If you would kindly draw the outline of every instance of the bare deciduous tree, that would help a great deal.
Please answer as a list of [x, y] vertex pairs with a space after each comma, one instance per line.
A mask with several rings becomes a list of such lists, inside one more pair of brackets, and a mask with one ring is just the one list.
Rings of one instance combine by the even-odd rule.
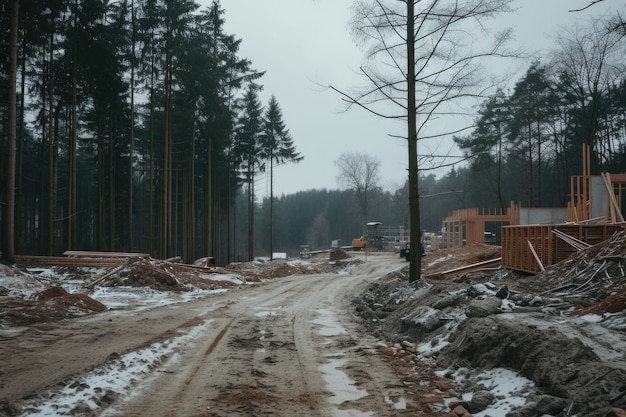
[[379, 180], [380, 160], [370, 155], [361, 153], [351, 152], [347, 152], [341, 154], [335, 163], [339, 170], [338, 181], [341, 184], [354, 191], [356, 200], [360, 210], [362, 231], [365, 233], [367, 229], [369, 201], [370, 193], [377, 185]]
[[617, 85], [624, 72], [622, 49], [622, 36], [616, 32], [606, 30], [606, 21], [600, 20], [593, 22], [592, 27], [584, 28], [574, 26], [563, 29], [557, 38], [558, 49], [555, 53], [552, 67], [559, 75], [561, 80], [560, 87], [574, 102], [579, 110], [573, 113], [577, 136], [580, 143], [591, 145], [593, 170], [602, 170], [602, 166], [612, 159], [613, 149], [619, 147], [619, 143], [614, 143], [614, 138], [610, 137], [602, 138], [599, 134], [602, 124], [600, 119], [603, 97], [608, 96], [610, 90]]
[[[467, 128], [471, 124], [460, 126], [454, 123], [439, 124], [434, 128], [432, 122], [445, 117], [454, 117], [455, 122], [467, 114], [461, 105], [471, 98], [481, 97], [489, 85], [484, 84], [484, 63], [490, 58], [510, 56], [503, 48], [510, 35], [509, 29], [497, 34], [488, 34], [486, 20], [495, 17], [498, 13], [511, 11], [512, 0], [470, 0], [461, 2], [450, 0], [408, 0], [396, 1], [374, 0], [360, 0], [355, 2], [352, 26], [358, 40], [369, 48], [367, 65], [362, 67], [361, 71], [369, 86], [364, 90], [352, 93], [329, 87], [341, 94], [350, 107], [357, 106], [380, 117], [401, 120], [407, 122], [408, 167], [411, 245], [419, 248], [421, 229], [419, 213], [418, 164], [417, 140], [445, 137]], [[421, 251], [411, 251], [409, 281], [419, 280], [421, 273]]]

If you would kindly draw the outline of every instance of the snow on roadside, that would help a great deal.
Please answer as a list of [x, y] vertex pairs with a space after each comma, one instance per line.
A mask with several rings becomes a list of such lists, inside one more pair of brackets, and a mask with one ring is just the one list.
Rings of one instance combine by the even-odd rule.
[[[64, 386], [48, 391], [45, 398], [37, 398], [24, 401], [20, 405], [24, 411], [19, 417], [67, 416], [81, 414], [85, 414], [96, 410], [101, 417], [118, 414], [115, 409], [107, 409], [107, 405], [117, 399], [127, 400], [133, 398], [141, 389], [141, 385], [137, 386], [138, 380], [143, 384], [149, 384], [159, 370], [176, 362], [179, 358], [175, 350], [188, 344], [201, 333], [207, 330], [211, 323], [210, 320], [192, 328], [186, 333], [166, 341], [155, 343], [146, 348], [116, 357], [111, 358], [105, 363], [83, 376], [72, 378], [65, 382]], [[128, 392], [134, 393], [129, 397]]]
[[[135, 312], [189, 301], [205, 297], [209, 295], [228, 291], [224, 289], [207, 290], [196, 288], [186, 292], [159, 291], [146, 287], [116, 286], [117, 287], [97, 286], [90, 288], [85, 288], [86, 280], [73, 278], [67, 274], [59, 274], [52, 268], [29, 268], [28, 273], [22, 273], [18, 276], [9, 275], [0, 271], [0, 286], [9, 289], [9, 296], [24, 298], [31, 298], [37, 293], [47, 288], [46, 284], [60, 286], [70, 293], [76, 293], [85, 294], [105, 305], [111, 310], [131, 310]], [[245, 283], [234, 274], [200, 274], [201, 278], [213, 281], [228, 282], [238, 285]], [[85, 276], [91, 276], [93, 280], [107, 271], [107, 269], [99, 268], [83, 268]]]
[[[471, 415], [475, 417], [504, 416], [509, 412], [524, 405], [528, 397], [535, 386], [534, 382], [522, 376], [517, 372], [502, 368], [498, 368], [477, 372], [464, 368], [460, 368], [451, 373], [447, 370], [435, 372], [440, 376], [453, 379], [459, 388], [469, 385], [474, 386], [482, 385], [486, 391], [490, 391], [494, 396], [495, 400], [486, 410]], [[469, 402], [472, 398], [472, 393], [463, 393], [462, 399]]]

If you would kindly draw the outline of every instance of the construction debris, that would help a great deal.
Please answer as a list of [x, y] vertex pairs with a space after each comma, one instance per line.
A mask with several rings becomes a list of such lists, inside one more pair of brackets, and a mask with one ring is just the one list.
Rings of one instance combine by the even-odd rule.
[[480, 412], [460, 399], [481, 397], [485, 387], [481, 382], [481, 376], [501, 368], [517, 372], [535, 385], [522, 393], [526, 403], [506, 415], [510, 417], [529, 416], [567, 416], [604, 417], [614, 410], [626, 410], [626, 367], [622, 359], [626, 354], [623, 332], [626, 328], [626, 232], [621, 231], [602, 243], [582, 249], [563, 261], [547, 267], [545, 271], [533, 276], [509, 270], [463, 272], [441, 280], [441, 274], [431, 274], [431, 267], [441, 271], [441, 264], [453, 265], [460, 271], [475, 258], [474, 253], [478, 248], [459, 248], [456, 257], [452, 251], [429, 255], [424, 258], [423, 272], [439, 279], [426, 278], [409, 286], [404, 275], [392, 274], [372, 287], [355, 302], [356, 309], [370, 324], [372, 330], [391, 343], [414, 342], [422, 358], [436, 360], [438, 366], [447, 370], [445, 375], [456, 380], [460, 402], [450, 402], [452, 415], [461, 410], [458, 406], [463, 404], [464, 412]]

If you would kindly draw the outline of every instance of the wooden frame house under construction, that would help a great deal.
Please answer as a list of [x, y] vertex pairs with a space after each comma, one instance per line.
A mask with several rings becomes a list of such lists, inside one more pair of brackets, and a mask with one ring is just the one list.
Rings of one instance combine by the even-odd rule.
[[443, 220], [443, 238], [445, 247], [455, 247], [475, 243], [484, 243], [485, 222], [508, 223], [501, 227], [502, 266], [506, 268], [535, 274], [585, 248], [609, 239], [615, 233], [623, 230], [626, 226], [622, 212], [623, 202], [625, 198], [626, 174], [602, 174], [594, 177], [590, 173], [590, 152], [588, 146], [583, 146], [583, 175], [571, 177], [570, 194], [567, 208], [557, 209], [524, 209], [514, 204], [503, 213], [481, 212], [477, 209], [458, 210]]

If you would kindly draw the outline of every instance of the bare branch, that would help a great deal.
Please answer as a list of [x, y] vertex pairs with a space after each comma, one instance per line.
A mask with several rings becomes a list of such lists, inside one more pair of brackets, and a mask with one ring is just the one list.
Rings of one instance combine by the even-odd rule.
[[578, 12], [583, 11], [595, 5], [596, 4], [601, 2], [605, 0], [592, 0], [588, 5], [578, 9], [572, 9], [567, 11], [570, 12]]

